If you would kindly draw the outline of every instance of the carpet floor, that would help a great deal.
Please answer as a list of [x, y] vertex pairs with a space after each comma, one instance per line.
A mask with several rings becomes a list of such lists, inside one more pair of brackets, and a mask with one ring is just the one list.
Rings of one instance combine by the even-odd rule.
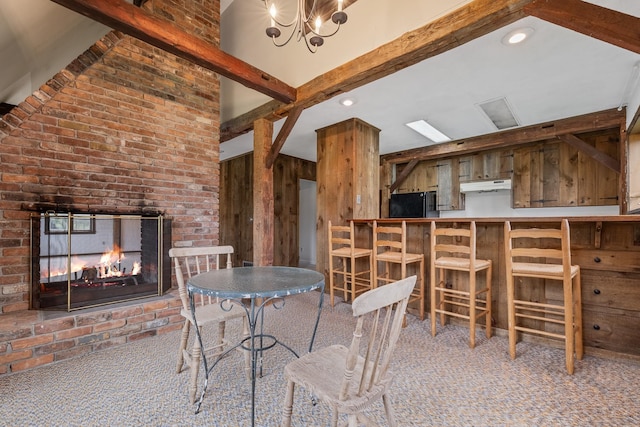
[[[391, 395], [399, 426], [640, 426], [640, 362], [633, 360], [615, 360], [590, 356], [576, 362], [575, 375], [568, 375], [564, 369], [564, 350], [526, 342], [519, 343], [516, 361], [509, 358], [507, 337], [495, 336], [487, 340], [482, 330], [478, 331], [476, 349], [468, 348], [468, 328], [450, 325], [439, 327], [436, 337], [431, 336], [428, 322], [409, 316], [409, 324], [402, 332], [393, 366], [396, 376]], [[240, 352], [233, 352], [215, 367], [199, 415], [188, 401], [189, 372], [175, 373], [178, 331], [24, 372], [0, 377], [0, 426], [250, 426], [250, 383], [243, 375], [243, 358]], [[313, 327], [319, 293], [290, 296], [280, 311], [271, 306], [266, 309], [265, 329], [303, 354]], [[279, 424], [284, 390], [283, 367], [292, 357], [288, 351], [277, 346], [265, 352], [263, 377], [258, 379], [256, 389], [256, 426], [275, 426]], [[349, 344], [354, 323], [349, 304], [337, 303], [334, 308], [324, 307], [314, 349], [335, 343]], [[297, 388], [293, 411], [293, 426], [329, 426], [330, 410], [322, 404], [313, 406], [307, 393]], [[370, 412], [375, 419], [382, 420], [383, 409], [381, 403]], [[227, 337], [238, 336], [239, 323], [229, 326]]]

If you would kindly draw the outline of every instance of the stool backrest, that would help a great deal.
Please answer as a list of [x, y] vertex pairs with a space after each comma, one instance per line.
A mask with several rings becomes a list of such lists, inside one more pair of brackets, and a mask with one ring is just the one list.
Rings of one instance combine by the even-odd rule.
[[562, 264], [566, 275], [571, 276], [571, 269], [570, 234], [568, 219], [562, 219], [560, 229], [556, 228], [532, 228], [512, 229], [510, 221], [506, 221], [504, 231], [507, 274], [511, 274], [512, 262], [524, 262], [530, 264]]
[[374, 252], [379, 253], [381, 248], [385, 251], [398, 252], [402, 254], [406, 254], [406, 222], [402, 221], [400, 225], [378, 225], [376, 220], [373, 224], [373, 248]]
[[329, 219], [328, 224], [328, 233], [329, 253], [337, 249], [348, 248], [351, 254], [353, 254], [355, 246], [354, 237], [354, 225], [352, 220], [348, 226], [344, 225], [333, 225]]
[[470, 259], [471, 265], [475, 262], [476, 256], [476, 226], [475, 221], [470, 221], [470, 228], [438, 227], [435, 221], [431, 221], [430, 239], [431, 255], [433, 261], [442, 256]]

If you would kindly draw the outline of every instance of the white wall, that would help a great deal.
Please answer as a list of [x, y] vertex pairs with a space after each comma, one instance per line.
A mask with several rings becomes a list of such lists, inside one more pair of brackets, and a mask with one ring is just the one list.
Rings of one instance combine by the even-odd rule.
[[304, 265], [316, 265], [316, 182], [302, 179], [300, 181], [299, 210], [299, 264]]
[[492, 192], [474, 192], [465, 194], [465, 210], [445, 211], [440, 211], [440, 217], [445, 218], [452, 218], [471, 217], [475, 218], [488, 217], [552, 217], [575, 216], [619, 215], [619, 206], [591, 206], [540, 208], [519, 208], [515, 209], [511, 208], [511, 191], [494, 191]]

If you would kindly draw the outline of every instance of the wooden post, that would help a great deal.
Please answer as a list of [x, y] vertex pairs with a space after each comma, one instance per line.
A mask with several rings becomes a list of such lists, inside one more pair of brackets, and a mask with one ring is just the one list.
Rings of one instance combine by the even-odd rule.
[[273, 264], [274, 252], [274, 197], [273, 168], [266, 168], [266, 161], [272, 145], [273, 125], [271, 121], [264, 119], [259, 119], [254, 122], [253, 181], [254, 192], [253, 197], [253, 262], [255, 266], [267, 266]]

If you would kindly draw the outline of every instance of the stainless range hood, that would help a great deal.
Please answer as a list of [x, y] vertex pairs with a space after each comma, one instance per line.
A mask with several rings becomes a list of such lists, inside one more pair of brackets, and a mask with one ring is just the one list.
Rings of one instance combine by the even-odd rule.
[[505, 179], [503, 180], [498, 180], [476, 181], [464, 182], [460, 183], [460, 193], [481, 192], [486, 192], [502, 190], [511, 190], [511, 179]]

